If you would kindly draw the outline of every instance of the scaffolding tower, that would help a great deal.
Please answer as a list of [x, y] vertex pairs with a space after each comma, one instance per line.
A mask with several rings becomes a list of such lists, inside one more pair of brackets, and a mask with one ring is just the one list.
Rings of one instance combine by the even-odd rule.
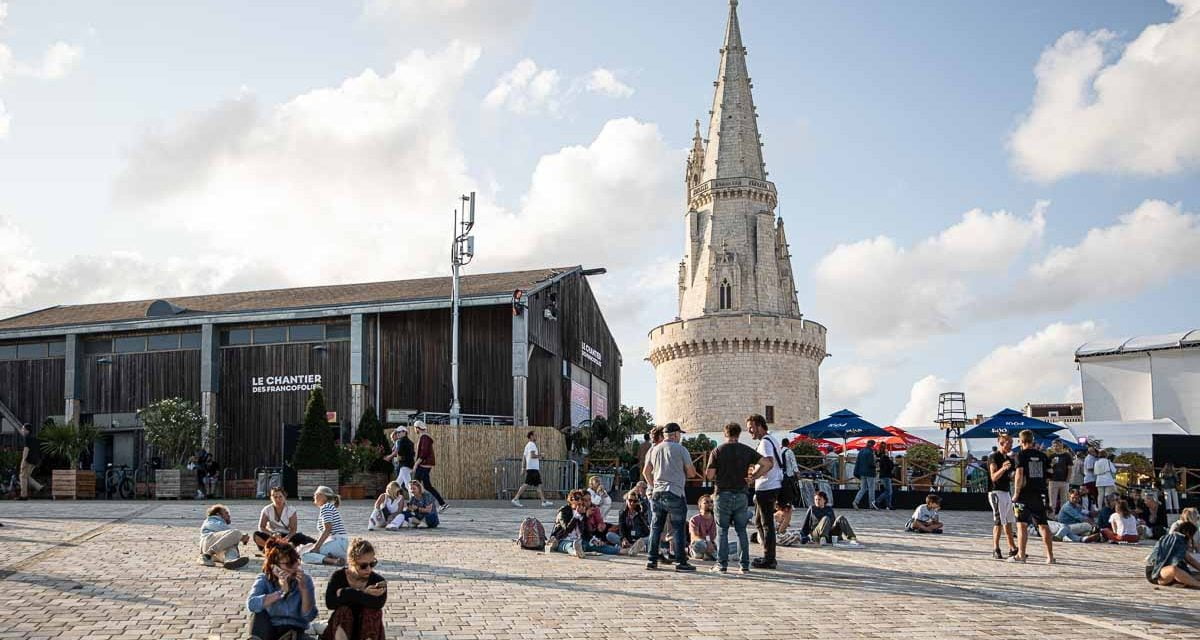
[[967, 415], [965, 399], [965, 392], [944, 392], [939, 395], [938, 416], [935, 421], [939, 428], [945, 432], [945, 456], [956, 455], [961, 458], [966, 456], [966, 449], [963, 444], [961, 436], [967, 422]]

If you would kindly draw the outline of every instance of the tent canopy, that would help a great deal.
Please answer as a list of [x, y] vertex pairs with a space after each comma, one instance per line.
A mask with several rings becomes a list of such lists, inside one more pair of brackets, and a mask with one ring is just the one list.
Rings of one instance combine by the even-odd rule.
[[848, 410], [843, 409], [830, 415], [826, 418], [793, 430], [792, 433], [803, 435], [811, 438], [822, 439], [836, 438], [845, 440], [849, 438], [864, 437], [886, 437], [892, 434]]
[[886, 445], [888, 451], [903, 451], [917, 444], [935, 444], [929, 441], [909, 433], [893, 425], [882, 428], [891, 435], [884, 437], [876, 437], [866, 436], [858, 437], [848, 441], [845, 446], [844, 450], [864, 449], [869, 441], [875, 440], [877, 444], [881, 442]]
[[961, 437], [965, 439], [980, 438], [993, 438], [999, 435], [1006, 434], [1015, 436], [1021, 431], [1027, 429], [1033, 431], [1035, 435], [1042, 436], [1064, 429], [1065, 427], [1027, 416], [1011, 408], [1006, 408], [982, 423], [964, 432]]
[[1104, 448], [1114, 448], [1120, 451], [1132, 451], [1142, 453], [1148, 456], [1152, 453], [1153, 434], [1189, 435], [1189, 433], [1174, 421], [1168, 418], [1151, 420], [1133, 421], [1088, 421], [1070, 424], [1069, 429], [1077, 442], [1084, 439], [1093, 440], [1100, 439]]

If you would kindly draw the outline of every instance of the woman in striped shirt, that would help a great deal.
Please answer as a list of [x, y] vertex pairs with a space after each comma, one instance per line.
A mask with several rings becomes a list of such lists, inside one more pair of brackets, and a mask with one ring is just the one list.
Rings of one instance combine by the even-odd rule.
[[349, 541], [346, 529], [339, 511], [340, 498], [329, 486], [318, 486], [313, 495], [313, 502], [318, 508], [317, 526], [320, 534], [317, 540], [303, 555], [303, 560], [308, 563], [341, 566], [345, 565]]

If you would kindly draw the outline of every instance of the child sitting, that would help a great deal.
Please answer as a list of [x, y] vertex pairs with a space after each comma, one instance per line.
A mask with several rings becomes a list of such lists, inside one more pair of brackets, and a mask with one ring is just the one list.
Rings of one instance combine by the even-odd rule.
[[943, 524], [939, 519], [939, 515], [941, 499], [937, 494], [929, 494], [926, 498], [926, 502], [915, 509], [912, 517], [906, 526], [906, 530], [921, 533], [932, 533], [939, 534], [943, 533]]

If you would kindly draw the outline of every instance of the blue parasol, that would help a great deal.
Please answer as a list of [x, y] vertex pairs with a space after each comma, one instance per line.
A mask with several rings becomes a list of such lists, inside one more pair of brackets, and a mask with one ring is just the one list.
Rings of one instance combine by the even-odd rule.
[[890, 437], [892, 434], [880, 427], [862, 418], [853, 412], [843, 409], [832, 414], [828, 417], [805, 426], [794, 429], [790, 432], [816, 439], [825, 439], [838, 438], [844, 440], [851, 438], [868, 436], [873, 437]]
[[1065, 427], [1027, 416], [1018, 411], [1008, 408], [997, 413], [987, 420], [963, 433], [960, 438], [969, 439], [978, 439], [991, 438], [1005, 434], [1016, 436], [1021, 430], [1032, 430], [1037, 437], [1046, 437], [1055, 432], [1064, 429]]

